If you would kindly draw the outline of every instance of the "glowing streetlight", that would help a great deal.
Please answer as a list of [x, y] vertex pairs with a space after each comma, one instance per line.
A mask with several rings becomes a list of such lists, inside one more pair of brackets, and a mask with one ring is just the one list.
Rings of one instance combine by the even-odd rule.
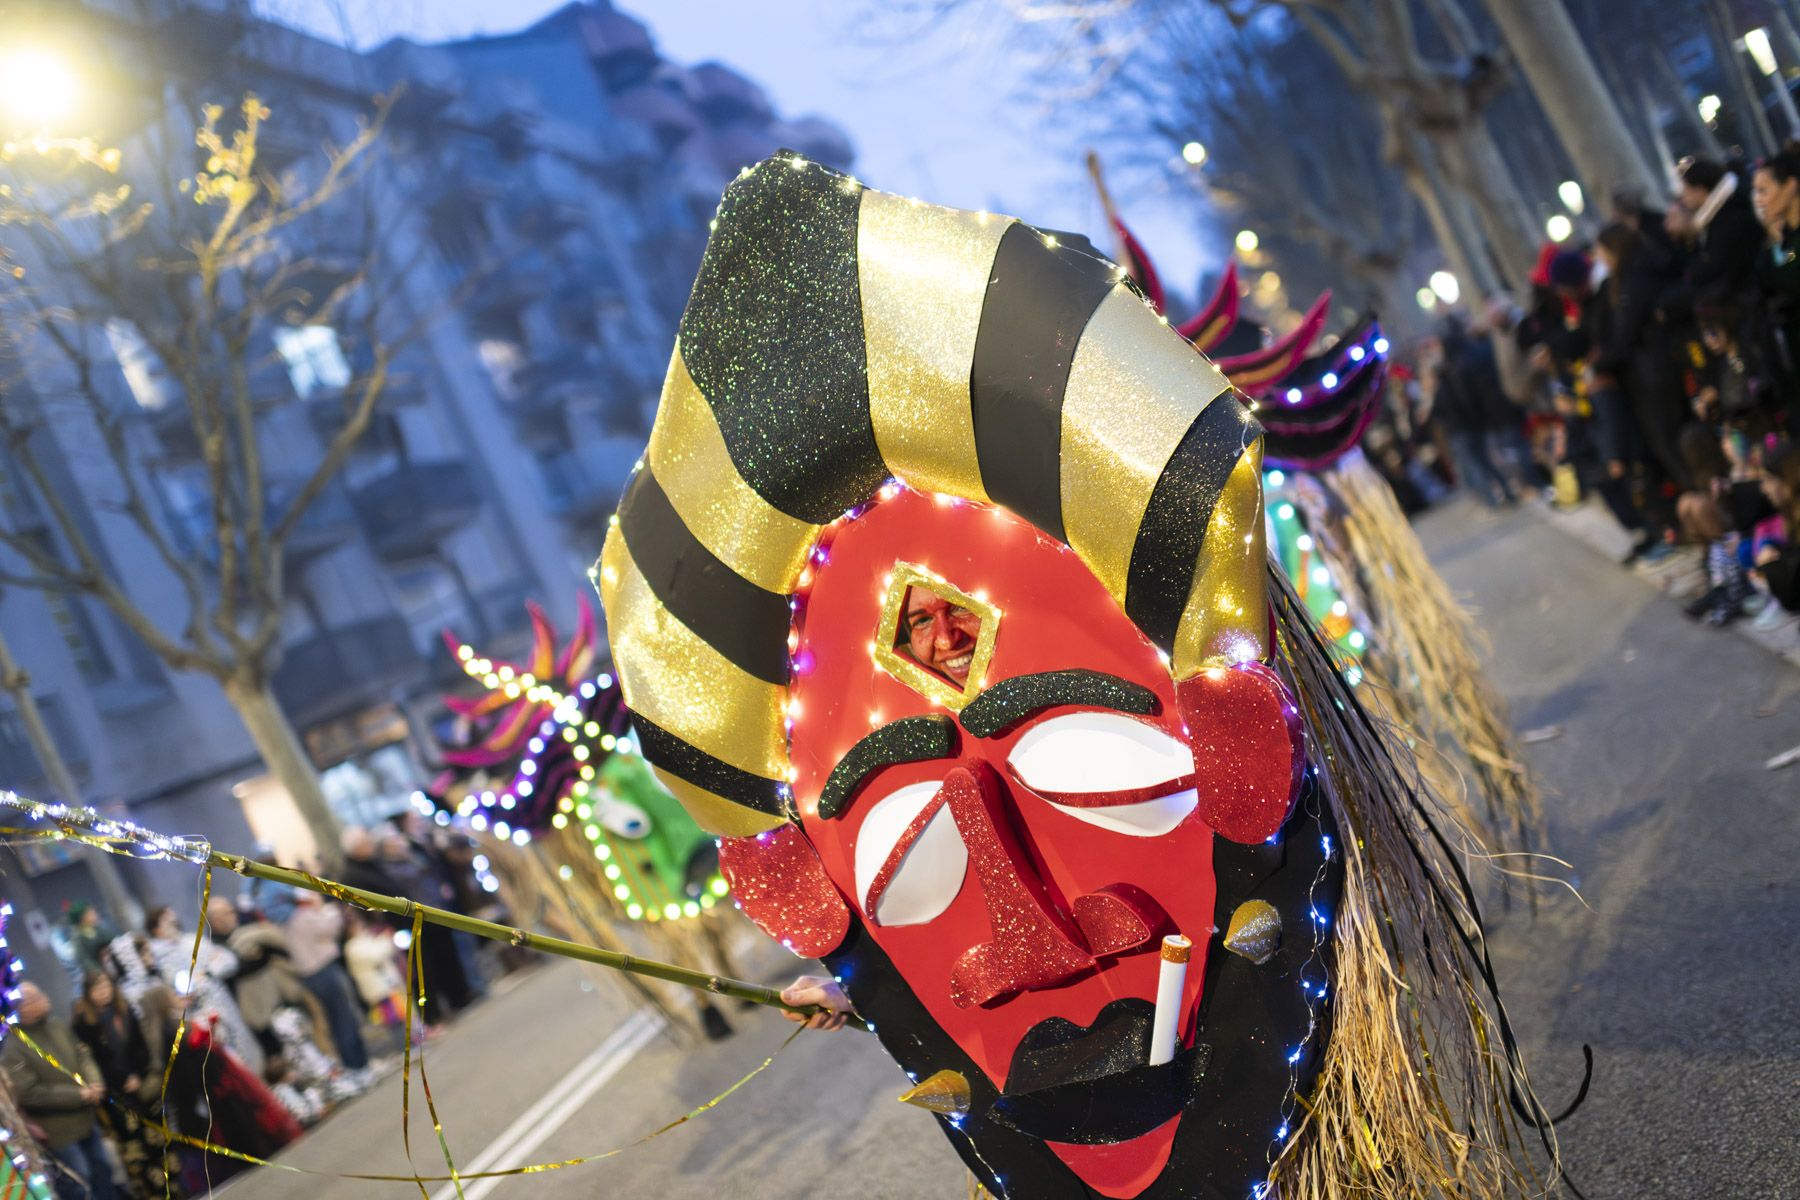
[[1430, 288], [1445, 305], [1455, 305], [1460, 297], [1460, 283], [1450, 271], [1440, 270], [1432, 274], [1429, 279]]
[[1573, 180], [1566, 180], [1558, 185], [1557, 191], [1560, 201], [1568, 212], [1574, 215], [1580, 215], [1585, 209], [1585, 198], [1580, 184]]
[[1253, 230], [1243, 229], [1236, 234], [1235, 241], [1236, 248], [1241, 252], [1248, 254], [1256, 251], [1261, 243], [1258, 236]]
[[1185, 162], [1192, 166], [1197, 167], [1204, 165], [1208, 158], [1208, 152], [1205, 146], [1197, 141], [1190, 141], [1183, 146], [1181, 153]]
[[0, 120], [19, 131], [31, 133], [42, 132], [69, 116], [76, 106], [80, 90], [78, 77], [68, 62], [59, 55], [43, 47], [22, 46], [0, 51]]
[[1435, 308], [1437, 301], [1436, 295], [1430, 287], [1420, 287], [1414, 295], [1420, 308], [1428, 312]]
[[1697, 103], [1697, 111], [1702, 120], [1710, 125], [1716, 120], [1722, 106], [1722, 100], [1715, 94], [1707, 94], [1700, 97]]
[[1551, 241], [1559, 244], [1566, 241], [1573, 233], [1573, 224], [1569, 217], [1562, 214], [1555, 214], [1548, 218], [1545, 224], [1546, 234]]
[[1749, 31], [1743, 36], [1742, 44], [1753, 60], [1760, 71], [1766, 76], [1775, 76], [1779, 68], [1767, 29], [1760, 27]]

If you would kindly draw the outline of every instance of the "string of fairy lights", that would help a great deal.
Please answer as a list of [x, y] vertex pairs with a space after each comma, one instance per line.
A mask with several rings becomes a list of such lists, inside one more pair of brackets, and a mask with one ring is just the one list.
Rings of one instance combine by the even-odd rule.
[[[558, 832], [576, 824], [627, 919], [654, 922], [696, 918], [713, 909], [730, 891], [726, 880], [716, 872], [704, 881], [697, 896], [677, 892], [623, 851], [597, 811], [600, 764], [608, 757], [641, 755], [634, 737], [627, 729], [615, 733], [593, 718], [591, 709], [619, 684], [609, 672], [601, 672], [568, 692], [504, 663], [479, 655], [471, 646], [461, 644], [456, 653], [466, 675], [507, 698], [546, 706], [549, 710], [526, 745], [509, 784], [502, 788], [471, 791], [459, 801], [454, 814], [471, 828], [524, 848], [540, 833], [518, 818], [522, 801], [536, 797], [546, 775], [545, 762], [552, 754], [566, 754], [575, 762], [574, 777], [556, 800], [548, 824]], [[484, 855], [473, 864], [483, 889], [497, 891], [499, 883]], [[574, 870], [565, 864], [556, 872], [565, 883], [573, 878]], [[433, 816], [448, 824], [451, 815], [440, 810]]]

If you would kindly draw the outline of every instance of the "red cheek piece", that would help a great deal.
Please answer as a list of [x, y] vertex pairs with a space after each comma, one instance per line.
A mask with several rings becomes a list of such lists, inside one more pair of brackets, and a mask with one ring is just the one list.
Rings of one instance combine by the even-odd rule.
[[797, 827], [786, 825], [753, 837], [719, 839], [721, 869], [741, 910], [770, 936], [801, 957], [817, 958], [840, 946], [848, 932], [851, 913], [846, 902], [828, 877], [814, 849]]
[[1083, 936], [1090, 953], [1096, 957], [1120, 954], [1144, 945], [1169, 922], [1167, 915], [1155, 902], [1136, 888], [1126, 884], [1115, 884], [1077, 898], [1072, 905], [1072, 915]]
[[1279, 676], [1265, 664], [1253, 662], [1225, 668], [1210, 668], [1176, 685], [1177, 702], [1194, 752], [1199, 816], [1218, 834], [1236, 843], [1255, 844], [1273, 837], [1286, 820], [1299, 788], [1305, 762], [1304, 734], [1296, 704]]
[[941, 787], [978, 876], [988, 911], [992, 939], [973, 946], [960, 956], [951, 973], [951, 994], [954, 1004], [967, 1009], [1020, 991], [1051, 986], [1095, 965], [1078, 943], [1075, 932], [1056, 916], [1052, 901], [1014, 834], [996, 776], [986, 764], [972, 763], [951, 771]]

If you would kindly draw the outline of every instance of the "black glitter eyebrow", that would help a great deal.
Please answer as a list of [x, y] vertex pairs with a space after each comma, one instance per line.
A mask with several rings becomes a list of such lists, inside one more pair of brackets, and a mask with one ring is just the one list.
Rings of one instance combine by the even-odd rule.
[[971, 734], [982, 739], [997, 735], [1021, 720], [1047, 708], [1062, 706], [1087, 706], [1140, 715], [1153, 714], [1159, 706], [1155, 693], [1146, 687], [1109, 674], [1081, 669], [1072, 669], [1017, 676], [993, 684], [960, 712], [960, 725]]
[[822, 791], [817, 812], [822, 819], [830, 820], [840, 816], [868, 777], [880, 768], [905, 763], [950, 757], [955, 751], [957, 734], [954, 720], [946, 716], [929, 715], [904, 718], [879, 727], [858, 741], [843, 757], [831, 772]]

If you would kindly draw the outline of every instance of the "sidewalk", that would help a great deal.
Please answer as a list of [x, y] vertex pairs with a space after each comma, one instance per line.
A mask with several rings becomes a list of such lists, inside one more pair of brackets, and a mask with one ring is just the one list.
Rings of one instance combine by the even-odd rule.
[[[1598, 501], [1590, 498], [1574, 509], [1562, 510], [1546, 505], [1527, 505], [1529, 510], [1541, 516], [1549, 524], [1617, 564], [1631, 548], [1631, 538]], [[1699, 553], [1686, 546], [1658, 564], [1618, 568], [1637, 577], [1673, 599], [1685, 599], [1692, 594], [1699, 575]], [[1800, 617], [1785, 613], [1780, 620], [1763, 627], [1754, 617], [1734, 621], [1729, 631], [1749, 640], [1800, 668]]]

